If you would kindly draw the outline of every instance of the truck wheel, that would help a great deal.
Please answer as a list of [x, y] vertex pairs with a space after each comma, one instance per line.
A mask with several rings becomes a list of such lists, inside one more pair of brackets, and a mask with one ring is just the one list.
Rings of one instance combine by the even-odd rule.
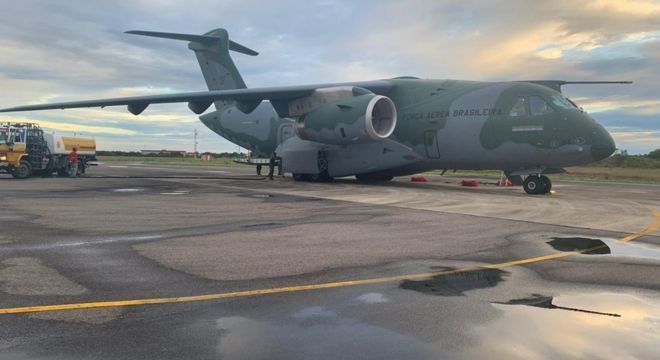
[[32, 173], [32, 167], [29, 162], [25, 160], [21, 160], [20, 165], [16, 168], [14, 170], [12, 174], [14, 178], [20, 179], [24, 179], [30, 177]]

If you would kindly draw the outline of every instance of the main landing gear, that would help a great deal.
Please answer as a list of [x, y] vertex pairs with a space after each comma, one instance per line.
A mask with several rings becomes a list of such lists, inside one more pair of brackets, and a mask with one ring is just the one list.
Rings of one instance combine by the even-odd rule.
[[548, 194], [551, 190], [552, 186], [551, 180], [547, 176], [541, 175], [530, 175], [524, 180], [523, 187], [526, 193], [534, 195]]

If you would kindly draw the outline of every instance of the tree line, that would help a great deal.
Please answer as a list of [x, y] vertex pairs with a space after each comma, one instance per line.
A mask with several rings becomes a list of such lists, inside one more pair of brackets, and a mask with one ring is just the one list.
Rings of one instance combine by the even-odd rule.
[[[97, 156], [116, 156], [139, 157], [163, 157], [167, 158], [178, 157], [185, 157], [181, 152], [170, 152], [158, 153], [150, 154], [146, 155], [139, 151], [109, 151], [97, 150]], [[246, 155], [236, 152], [222, 152], [218, 153], [208, 152], [204, 152], [202, 153], [198, 153], [198, 157], [204, 154], [209, 154], [216, 158], [234, 158], [243, 157]]]
[[647, 154], [641, 155], [631, 155], [625, 150], [617, 150], [614, 155], [608, 158], [592, 164], [589, 166], [619, 167], [640, 168], [660, 168], [660, 149], [653, 150]]

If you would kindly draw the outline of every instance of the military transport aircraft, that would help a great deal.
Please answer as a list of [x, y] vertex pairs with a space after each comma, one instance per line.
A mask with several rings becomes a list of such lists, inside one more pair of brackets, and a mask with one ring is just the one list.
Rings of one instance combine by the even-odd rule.
[[253, 56], [259, 53], [229, 39], [226, 29], [215, 29], [203, 35], [196, 35], [143, 31], [128, 31], [129, 34], [188, 41], [188, 46], [196, 55], [209, 91], [20, 106], [0, 110], [2, 112], [126, 105], [133, 115], [141, 114], [150, 104], [187, 102], [193, 113], [202, 114], [214, 103], [216, 110], [200, 116], [201, 121], [214, 132], [258, 156], [271, 156], [274, 151], [282, 160], [284, 170], [292, 173], [295, 180], [326, 181], [336, 177], [354, 176], [364, 181], [388, 181], [394, 177], [436, 169], [502, 169], [514, 183], [522, 184], [527, 194], [545, 194], [551, 190], [551, 182], [545, 174], [563, 171], [564, 167], [589, 163], [608, 157], [615, 151], [614, 141], [606, 130], [561, 93], [561, 85], [593, 83], [631, 83], [627, 82], [572, 82], [556, 80], [499, 82], [484, 82], [453, 80], [430, 80], [408, 77], [372, 81], [263, 88], [247, 88], [229, 54], [229, 50]]

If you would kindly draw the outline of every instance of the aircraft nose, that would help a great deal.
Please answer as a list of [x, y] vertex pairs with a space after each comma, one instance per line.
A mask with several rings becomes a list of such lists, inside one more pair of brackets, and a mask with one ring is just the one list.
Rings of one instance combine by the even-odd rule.
[[602, 126], [598, 125], [598, 129], [593, 137], [591, 148], [592, 157], [597, 161], [607, 158], [615, 152], [616, 148], [615, 142], [609, 133]]

